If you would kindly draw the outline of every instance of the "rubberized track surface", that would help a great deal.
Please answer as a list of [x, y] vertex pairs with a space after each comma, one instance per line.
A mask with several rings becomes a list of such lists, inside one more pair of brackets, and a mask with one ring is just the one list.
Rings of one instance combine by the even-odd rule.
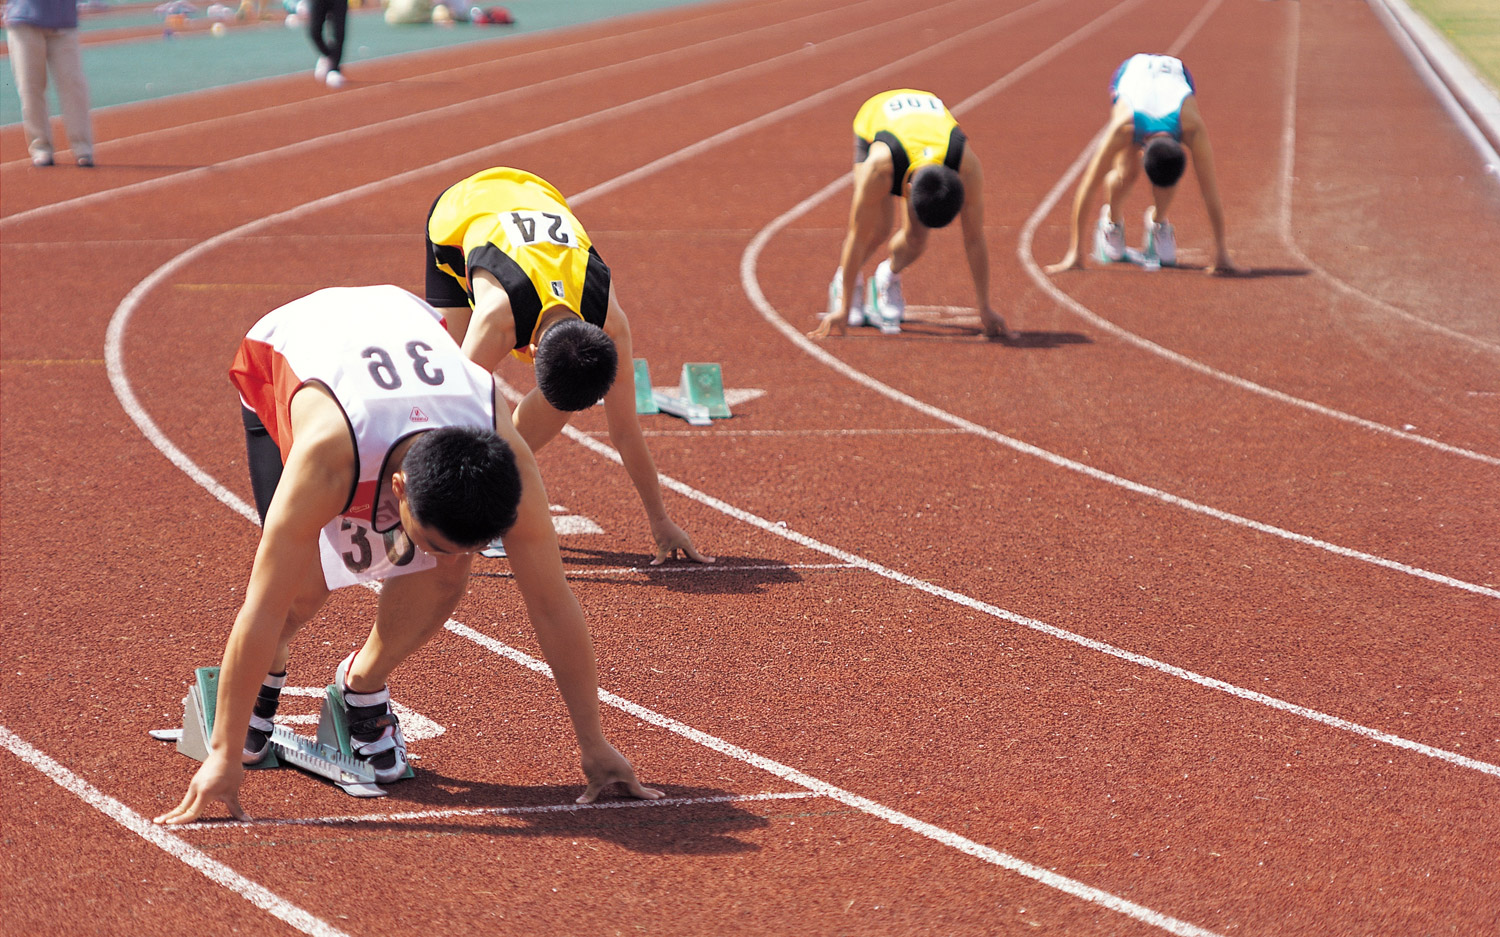
[[[298, 79], [107, 112], [98, 171], [30, 171], [14, 127], [3, 136], [3, 538], [3, 916], [6, 933], [883, 934], [1485, 934], [1500, 928], [1500, 547], [1500, 322], [1499, 191], [1363, 4], [1349, 2], [752, 0], [673, 11], [481, 48], [371, 63], [336, 96]], [[710, 429], [646, 417], [674, 515], [720, 563], [647, 570], [645, 519], [592, 414], [539, 455], [551, 501], [604, 531], [563, 537], [565, 560], [596, 637], [609, 734], [669, 801], [574, 810], [580, 780], [568, 726], [501, 560], [482, 560], [455, 623], [397, 674], [396, 697], [446, 730], [414, 745], [419, 775], [364, 803], [291, 771], [251, 774], [244, 794], [255, 825], [214, 822], [171, 833], [142, 823], [178, 800], [193, 766], [145, 733], [175, 723], [192, 667], [216, 663], [254, 554], [241, 438], [224, 366], [245, 327], [267, 309], [322, 286], [393, 282], [420, 291], [421, 220], [448, 181], [493, 163], [536, 168], [568, 194], [613, 271], [659, 385], [685, 361], [721, 361], [729, 387], [764, 390]], [[980, 339], [956, 235], [944, 231], [905, 281], [916, 319], [899, 338], [859, 334], [815, 347], [799, 337], [820, 312], [847, 210], [848, 123], [865, 96], [900, 85], [931, 88], [955, 108], [986, 168], [994, 303], [1023, 337], [1011, 347]], [[1105, 118], [1104, 85], [1118, 61], [1143, 49], [1179, 52], [1193, 68], [1221, 171], [1239, 279], [1112, 268], [1045, 278], [1037, 267], [1061, 255], [1076, 162]], [[346, 589], [300, 639], [292, 683], [319, 686], [366, 629], [374, 597]], [[1207, 259], [1202, 202], [1189, 182], [1176, 210], [1185, 263]]]

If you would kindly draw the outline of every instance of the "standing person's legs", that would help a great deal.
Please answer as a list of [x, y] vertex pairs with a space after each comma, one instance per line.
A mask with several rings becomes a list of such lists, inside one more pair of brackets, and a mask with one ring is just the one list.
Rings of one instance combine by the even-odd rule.
[[328, 44], [329, 54], [331, 62], [331, 71], [340, 71], [345, 40], [348, 9], [348, 0], [328, 0], [328, 19], [331, 30], [331, 40]]
[[77, 29], [57, 30], [46, 46], [48, 66], [55, 81], [66, 132], [73, 155], [80, 165], [90, 166], [93, 162], [93, 138], [89, 105], [89, 92], [82, 65], [79, 36]]
[[[324, 38], [325, 24], [330, 14], [332, 0], [311, 0], [309, 11], [309, 37], [322, 58], [329, 61], [319, 63], [320, 70], [326, 73], [331, 63], [332, 53]], [[321, 80], [322, 74], [315, 75]]]
[[52, 165], [53, 151], [46, 97], [47, 73], [47, 39], [44, 30], [29, 25], [16, 23], [7, 27], [8, 47], [13, 71], [22, 108], [22, 122], [32, 160], [35, 165]]

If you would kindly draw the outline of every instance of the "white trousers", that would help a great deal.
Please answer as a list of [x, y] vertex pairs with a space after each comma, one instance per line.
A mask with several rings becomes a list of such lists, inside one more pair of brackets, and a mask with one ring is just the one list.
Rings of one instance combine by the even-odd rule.
[[8, 49], [22, 107], [22, 121], [32, 158], [52, 157], [54, 152], [46, 93], [49, 70], [54, 80], [68, 141], [75, 159], [93, 156], [93, 138], [89, 107], [88, 90], [82, 67], [78, 29], [47, 29], [19, 23], [7, 25]]

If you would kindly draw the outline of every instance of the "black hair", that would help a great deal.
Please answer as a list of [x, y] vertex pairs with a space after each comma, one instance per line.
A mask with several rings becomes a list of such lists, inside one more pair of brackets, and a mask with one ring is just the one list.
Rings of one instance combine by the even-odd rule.
[[597, 403], [614, 383], [618, 365], [618, 354], [613, 340], [599, 327], [576, 318], [568, 318], [548, 328], [538, 344], [534, 359], [537, 384], [547, 402], [560, 411], [568, 412], [583, 410]]
[[405, 454], [401, 467], [405, 475], [407, 500], [413, 517], [422, 525], [430, 527], [457, 546], [468, 547], [485, 544], [507, 532], [516, 521], [521, 493], [521, 480], [512, 449], [492, 428], [471, 427], [447, 427], [421, 433]]
[[919, 221], [928, 228], [943, 228], [956, 217], [963, 205], [965, 195], [963, 183], [955, 170], [943, 165], [928, 165], [920, 168], [913, 174], [910, 195], [910, 204]]
[[1144, 147], [1143, 160], [1143, 167], [1152, 184], [1160, 188], [1170, 188], [1178, 182], [1184, 171], [1186, 163], [1186, 156], [1180, 143], [1171, 137], [1159, 136], [1149, 140]]

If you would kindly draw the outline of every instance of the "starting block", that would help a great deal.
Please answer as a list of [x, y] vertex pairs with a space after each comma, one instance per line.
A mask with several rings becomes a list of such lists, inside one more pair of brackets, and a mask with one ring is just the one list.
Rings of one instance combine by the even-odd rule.
[[[270, 738], [271, 751], [263, 762], [247, 769], [265, 769], [290, 765], [329, 780], [354, 797], [384, 797], [387, 792], [376, 784], [374, 768], [352, 755], [344, 709], [336, 687], [329, 685], [325, 691], [316, 741], [298, 735], [285, 726], [276, 726]], [[178, 752], [201, 762], [207, 760], [216, 707], [219, 667], [206, 667], [195, 670], [195, 680], [184, 699], [184, 720], [182, 729], [152, 730], [150, 736], [162, 741], [175, 741]], [[409, 765], [403, 778], [412, 778], [413, 772]]]
[[[709, 426], [712, 419], [730, 418], [732, 414], [725, 400], [721, 369], [717, 363], [684, 363], [676, 395], [650, 389], [645, 359], [636, 359], [637, 413], [663, 412], [683, 418], [692, 425]], [[642, 390], [643, 384], [650, 396], [651, 409], [642, 409]]]
[[648, 365], [646, 359], [640, 358], [633, 359], [634, 373], [636, 409], [637, 414], [654, 414], [660, 412], [654, 398], [653, 390], [650, 382]]

